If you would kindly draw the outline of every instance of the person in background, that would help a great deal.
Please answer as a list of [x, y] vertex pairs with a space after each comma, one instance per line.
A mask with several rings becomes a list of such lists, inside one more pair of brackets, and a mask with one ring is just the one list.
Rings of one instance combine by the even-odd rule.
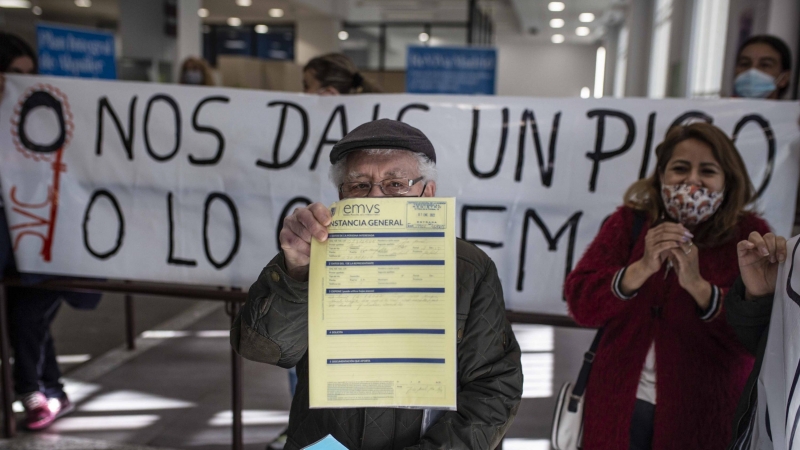
[[792, 61], [790, 49], [784, 41], [777, 37], [769, 35], [757, 35], [749, 38], [742, 44], [737, 53], [733, 91], [735, 97], [749, 98], [776, 99], [784, 98], [790, 84]]
[[[31, 430], [40, 430], [49, 426], [58, 418], [74, 410], [74, 406], [64, 391], [50, 327], [63, 299], [77, 309], [93, 309], [100, 300], [100, 295], [71, 292], [62, 292], [24, 287], [7, 287], [7, 293], [11, 344], [14, 352], [13, 378], [15, 391], [25, 410], [24, 426]], [[28, 44], [18, 37], [7, 33], [0, 33], [0, 101], [4, 95], [5, 78], [1, 73], [35, 74], [37, 70], [36, 55]], [[4, 209], [0, 200], [0, 275], [18, 277], [27, 285], [42, 281], [47, 277], [17, 273], [12, 244]]]
[[[723, 449], [730, 438], [730, 419], [754, 360], [737, 340], [722, 311], [724, 295], [740, 273], [735, 259], [737, 243], [753, 232], [769, 233], [767, 222], [744, 209], [753, 199], [754, 192], [743, 161], [730, 139], [720, 129], [704, 122], [671, 128], [656, 150], [657, 168], [651, 177], [635, 182], [624, 195], [624, 205], [609, 218], [565, 282], [565, 293], [570, 314], [579, 325], [604, 328], [585, 395], [583, 448], [595, 450], [646, 449]], [[641, 225], [637, 240], [633, 241], [634, 223]]]
[[[756, 35], [745, 41], [738, 51], [735, 72], [734, 97], [774, 99], [778, 100], [784, 98], [790, 86], [792, 62], [792, 56], [788, 45], [780, 38], [770, 35]], [[800, 227], [800, 186], [799, 184], [796, 205], [795, 226], [797, 231]], [[797, 124], [800, 125], [800, 117]]]
[[[309, 94], [315, 94], [323, 96], [347, 94], [376, 93], [382, 92], [378, 86], [362, 77], [352, 60], [344, 54], [338, 53], [332, 53], [314, 58], [307, 63], [303, 70], [303, 92]], [[288, 430], [288, 426], [267, 446], [267, 450], [281, 450], [285, 446]], [[297, 382], [296, 368], [292, 367], [289, 371], [289, 378], [290, 392], [293, 398], [295, 393]]]
[[342, 53], [332, 53], [314, 58], [307, 63], [303, 70], [303, 91], [308, 94], [329, 95], [372, 93], [382, 93], [381, 88], [362, 76], [351, 59]]
[[179, 82], [180, 84], [191, 85], [214, 86], [215, 84], [211, 70], [207, 62], [203, 58], [189, 57], [182, 63]]
[[[745, 348], [756, 358], [754, 366], [737, 406], [733, 424], [733, 439], [728, 448], [746, 448], [750, 443], [746, 435], [750, 425], [750, 420], [757, 403], [757, 382], [765, 352], [776, 281], [778, 263], [786, 259], [785, 239], [770, 233], [765, 235], [754, 233], [747, 239], [740, 242], [738, 254], [742, 277], [736, 281], [725, 299], [727, 319]], [[792, 61], [791, 53], [787, 44], [779, 38], [771, 35], [756, 35], [744, 42], [737, 54], [735, 74], [734, 93], [736, 97], [775, 99], [783, 99], [790, 85]], [[800, 192], [799, 188], [796, 205], [795, 226], [800, 225]]]

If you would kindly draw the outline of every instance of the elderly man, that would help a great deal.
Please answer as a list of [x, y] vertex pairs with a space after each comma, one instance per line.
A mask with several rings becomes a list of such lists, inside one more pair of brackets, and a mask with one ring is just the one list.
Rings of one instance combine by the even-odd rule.
[[[282, 251], [267, 265], [250, 289], [248, 299], [231, 331], [231, 343], [238, 353], [246, 358], [287, 368], [297, 365], [299, 381], [291, 409], [286, 450], [299, 449], [331, 434], [349, 449], [495, 449], [512, 422], [520, 402], [522, 387], [520, 349], [505, 315], [502, 289], [494, 263], [478, 248], [462, 240], [457, 240], [457, 348], [459, 388], [456, 411], [440, 411], [384, 408], [336, 409], [309, 409], [308, 334], [307, 296], [311, 238], [325, 242], [332, 215], [326, 206], [316, 203], [299, 209], [285, 220], [280, 235]], [[436, 192], [436, 156], [433, 146], [422, 132], [404, 123], [385, 119], [367, 123], [355, 129], [334, 146], [330, 154], [332, 179], [339, 189], [339, 198], [395, 196], [433, 197]]]

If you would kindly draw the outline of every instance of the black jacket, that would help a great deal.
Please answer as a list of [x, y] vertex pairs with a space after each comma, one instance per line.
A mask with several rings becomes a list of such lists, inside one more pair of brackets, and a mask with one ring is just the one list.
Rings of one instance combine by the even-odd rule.
[[299, 449], [331, 434], [350, 450], [429, 449], [495, 449], [512, 422], [521, 400], [522, 386], [521, 352], [505, 314], [502, 289], [494, 263], [487, 255], [472, 244], [458, 239], [456, 247], [457, 261], [457, 350], [459, 391], [457, 395], [457, 411], [446, 412], [421, 436], [422, 410], [385, 408], [331, 409], [309, 409], [308, 379], [307, 282], [298, 282], [287, 277], [283, 255], [279, 254], [264, 269], [256, 282], [250, 288], [248, 298], [231, 330], [231, 345], [244, 358], [288, 368], [297, 365], [298, 385], [291, 409], [286, 450]]
[[750, 418], [757, 403], [757, 385], [766, 347], [770, 320], [774, 296], [770, 295], [749, 300], [745, 300], [745, 288], [740, 276], [729, 291], [725, 300], [725, 306], [728, 324], [733, 328], [738, 338], [748, 351], [756, 357], [754, 366], [737, 406], [733, 427], [733, 439], [728, 448], [733, 449], [737, 441], [748, 428]]

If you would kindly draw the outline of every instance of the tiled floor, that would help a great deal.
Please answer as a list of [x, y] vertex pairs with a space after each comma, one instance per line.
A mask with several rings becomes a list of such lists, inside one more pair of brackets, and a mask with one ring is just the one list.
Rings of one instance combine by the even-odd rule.
[[[79, 407], [75, 413], [60, 420], [46, 432], [34, 435], [25, 432], [12, 441], [0, 441], [0, 449], [88, 448], [132, 449], [144, 446], [206, 450], [230, 448], [231, 438], [229, 319], [221, 304], [171, 299], [136, 297], [138, 337], [138, 351], [130, 352], [121, 348], [124, 336], [121, 300], [120, 296], [108, 296], [97, 311], [79, 312], [64, 308], [53, 327], [58, 352], [67, 363], [63, 364], [68, 391]], [[506, 450], [536, 450], [550, 448], [547, 440], [554, 403], [553, 395], [561, 384], [577, 374], [583, 353], [591, 342], [592, 332], [526, 325], [514, 327], [523, 351], [523, 364], [526, 380], [523, 403], [504, 444]], [[244, 361], [244, 448], [260, 450], [286, 426], [290, 402], [286, 371], [276, 367]]]
[[[52, 449], [65, 450], [157, 450], [153, 447], [147, 447], [87, 439], [75, 438], [53, 434], [45, 435], [30, 435], [11, 440], [0, 440], [0, 449], [9, 450], [48, 450]], [[168, 449], [157, 449], [160, 450], [170, 450]]]

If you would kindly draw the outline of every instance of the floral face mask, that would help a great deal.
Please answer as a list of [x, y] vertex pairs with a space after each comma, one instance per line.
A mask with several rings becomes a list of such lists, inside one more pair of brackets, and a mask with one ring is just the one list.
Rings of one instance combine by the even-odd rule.
[[724, 191], [716, 192], [711, 192], [706, 188], [694, 185], [682, 184], [675, 185], [663, 185], [661, 191], [661, 195], [668, 215], [685, 226], [694, 226], [706, 220], [716, 212], [722, 203], [724, 198]]

